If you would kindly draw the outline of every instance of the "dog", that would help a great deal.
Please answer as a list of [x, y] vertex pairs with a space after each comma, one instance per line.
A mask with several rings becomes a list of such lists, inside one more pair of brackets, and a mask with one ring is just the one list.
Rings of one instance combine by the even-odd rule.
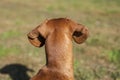
[[69, 19], [65, 18], [55, 18], [57, 19], [52, 19], [43, 21], [43, 22], [30, 32], [27, 34], [29, 42], [36, 47], [43, 47], [41, 46], [45, 45], [46, 61], [46, 63], [33, 78], [30, 79], [32, 80], [74, 80], [73, 67], [73, 61], [72, 40], [79, 44], [83, 43], [88, 38], [88, 34], [89, 34], [88, 30], [84, 25], [80, 24], [77, 23]]

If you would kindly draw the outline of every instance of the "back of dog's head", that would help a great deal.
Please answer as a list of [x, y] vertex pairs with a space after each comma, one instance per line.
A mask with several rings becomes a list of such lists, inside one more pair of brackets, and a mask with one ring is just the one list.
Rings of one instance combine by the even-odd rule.
[[[78, 24], [73, 21], [69, 19], [63, 18], [57, 18], [59, 19], [54, 19], [46, 20], [41, 24], [34, 29], [30, 32], [28, 34], [28, 38], [31, 44], [37, 47], [40, 47], [44, 45], [45, 44], [45, 40], [46, 40], [48, 36], [52, 34], [52, 35], [56, 35], [58, 33], [59, 35], [56, 36], [60, 36], [60, 34], [66, 34], [69, 36], [74, 37], [72, 38], [76, 41], [75, 42], [80, 44], [81, 43], [82, 43], [87, 39], [88, 35], [88, 29], [84, 26], [80, 24]], [[51, 33], [56, 32], [53, 34]]]

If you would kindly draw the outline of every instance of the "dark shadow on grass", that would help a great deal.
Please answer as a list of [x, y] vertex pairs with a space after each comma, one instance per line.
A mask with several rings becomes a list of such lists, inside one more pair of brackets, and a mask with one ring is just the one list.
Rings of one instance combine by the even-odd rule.
[[0, 74], [8, 74], [11, 78], [13, 80], [29, 80], [30, 78], [28, 74], [27, 73], [28, 71], [33, 72], [33, 70], [26, 67], [26, 66], [19, 64], [10, 64], [8, 65], [7, 65], [0, 69]]

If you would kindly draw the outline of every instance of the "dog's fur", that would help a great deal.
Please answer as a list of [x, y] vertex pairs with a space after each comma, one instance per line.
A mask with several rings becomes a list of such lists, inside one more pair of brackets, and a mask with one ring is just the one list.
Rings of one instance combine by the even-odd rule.
[[31, 80], [74, 80], [73, 69], [73, 62], [72, 45], [72, 39], [74, 39], [76, 43], [80, 44], [81, 43], [82, 43], [87, 39], [88, 35], [88, 29], [84, 26], [73, 21], [69, 19], [63, 18], [57, 18], [59, 19], [54, 19], [46, 20], [40, 25], [34, 29], [30, 32], [29, 32], [27, 36], [32, 45], [36, 46], [37, 47], [42, 47], [45, 43], [46, 59], [46, 65], [41, 69], [39, 71]]

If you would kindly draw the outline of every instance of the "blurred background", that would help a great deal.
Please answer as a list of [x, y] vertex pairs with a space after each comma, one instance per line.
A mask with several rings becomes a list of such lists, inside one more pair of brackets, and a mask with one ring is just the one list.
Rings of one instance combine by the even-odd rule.
[[26, 34], [46, 19], [57, 18], [61, 17], [66, 18], [64, 17], [71, 19], [88, 27], [90, 34], [90, 35], [86, 42], [80, 45], [73, 42], [74, 62], [74, 68], [75, 80], [120, 80], [120, 0], [0, 0], [0, 80], [29, 80], [29, 78], [36, 74], [39, 69], [45, 64], [45, 56], [44, 47], [40, 48], [37, 48], [31, 45], [28, 40]]

